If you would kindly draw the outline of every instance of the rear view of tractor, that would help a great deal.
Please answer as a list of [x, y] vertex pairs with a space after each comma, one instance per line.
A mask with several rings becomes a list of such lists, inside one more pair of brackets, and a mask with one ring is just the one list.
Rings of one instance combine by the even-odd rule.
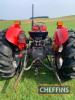
[[[18, 74], [17, 80], [15, 86], [16, 87], [18, 83], [18, 82], [21, 78], [22, 75], [24, 71], [31, 70], [29, 69], [34, 68], [35, 75], [38, 75], [40, 67], [43, 67], [40, 65], [42, 65], [48, 69], [48, 70], [53, 71], [56, 76], [57, 80], [58, 78], [59, 83], [61, 83], [61, 80], [64, 79], [70, 79], [75, 78], [75, 33], [73, 30], [69, 30], [63, 27], [61, 28], [57, 28], [56, 31], [55, 35], [56, 39], [54, 40], [51, 39], [48, 35], [47, 27], [46, 27], [45, 23], [42, 22], [34, 23], [34, 20], [33, 15], [32, 17], [32, 29], [33, 30], [29, 31], [29, 38], [26, 38], [24, 31], [21, 30], [20, 26], [17, 26], [17, 24], [14, 26], [12, 26], [5, 31], [1, 31], [0, 34], [0, 76], [4, 78], [10, 78], [14, 76], [16, 74]], [[33, 12], [33, 10], [34, 6], [32, 6], [32, 15], [35, 14]], [[54, 41], [55, 41], [57, 45], [53, 45]], [[61, 49], [62, 46], [62, 51]], [[62, 64], [61, 62], [62, 59]], [[57, 46], [58, 44], [58, 48]]]

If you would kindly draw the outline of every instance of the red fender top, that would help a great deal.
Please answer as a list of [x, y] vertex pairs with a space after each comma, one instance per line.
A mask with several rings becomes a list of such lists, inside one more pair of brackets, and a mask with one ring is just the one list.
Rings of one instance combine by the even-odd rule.
[[62, 28], [58, 28], [55, 33], [54, 36], [54, 41], [55, 45], [59, 46], [58, 47], [64, 44], [68, 39], [69, 38], [68, 33], [68, 29], [64, 27], [60, 27]]
[[19, 43], [19, 37], [22, 32], [22, 28], [21, 30], [20, 26], [16, 26], [15, 24], [10, 27], [8, 29], [5, 35], [5, 38], [11, 43], [17, 46], [21, 49], [23, 48], [21, 48], [22, 46], [25, 47], [26, 45], [26, 43]]

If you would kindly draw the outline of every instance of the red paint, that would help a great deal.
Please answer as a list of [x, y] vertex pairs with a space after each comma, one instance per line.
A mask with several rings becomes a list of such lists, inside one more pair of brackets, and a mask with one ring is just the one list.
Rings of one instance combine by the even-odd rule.
[[17, 46], [19, 46], [17, 47], [21, 50], [26, 47], [26, 42], [24, 43], [20, 43], [19, 41], [19, 37], [21, 33], [22, 35], [22, 30], [20, 26], [21, 25], [17, 25], [15, 24], [10, 27], [8, 29], [5, 36], [8, 41], [13, 44]]
[[35, 25], [32, 27], [32, 31], [38, 32], [36, 31], [46, 32], [47, 31], [47, 27], [44, 25]]
[[68, 29], [62, 26], [60, 27], [58, 27], [54, 35], [54, 43], [58, 46], [60, 46], [64, 44], [68, 39], [69, 38], [68, 33]]

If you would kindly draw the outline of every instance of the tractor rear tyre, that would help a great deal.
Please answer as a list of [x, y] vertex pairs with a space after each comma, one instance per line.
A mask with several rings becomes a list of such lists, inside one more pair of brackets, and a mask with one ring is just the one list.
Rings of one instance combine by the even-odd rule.
[[61, 69], [59, 71], [59, 77], [60, 75], [61, 79], [65, 80], [63, 79], [71, 79], [75, 78], [75, 32], [73, 30], [69, 30], [68, 34], [69, 32], [69, 37], [68, 41], [64, 44], [62, 53], [63, 63]]
[[[3, 34], [2, 37], [0, 39], [0, 77], [5, 78], [10, 78], [14, 76], [15, 74], [15, 67], [13, 65], [13, 53], [12, 49], [8, 43], [7, 44], [7, 40], [6, 42], [4, 38], [3, 39]], [[1, 32], [1, 34], [2, 34], [2, 33]]]

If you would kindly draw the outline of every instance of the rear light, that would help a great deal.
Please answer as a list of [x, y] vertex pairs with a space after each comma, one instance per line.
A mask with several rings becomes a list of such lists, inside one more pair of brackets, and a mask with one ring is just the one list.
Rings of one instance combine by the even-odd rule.
[[18, 45], [19, 49], [22, 50], [25, 48], [26, 48], [26, 39], [24, 31], [23, 33], [19, 34]]
[[22, 32], [19, 36], [19, 43], [25, 43], [26, 42], [25, 39], [25, 34], [23, 33]]

